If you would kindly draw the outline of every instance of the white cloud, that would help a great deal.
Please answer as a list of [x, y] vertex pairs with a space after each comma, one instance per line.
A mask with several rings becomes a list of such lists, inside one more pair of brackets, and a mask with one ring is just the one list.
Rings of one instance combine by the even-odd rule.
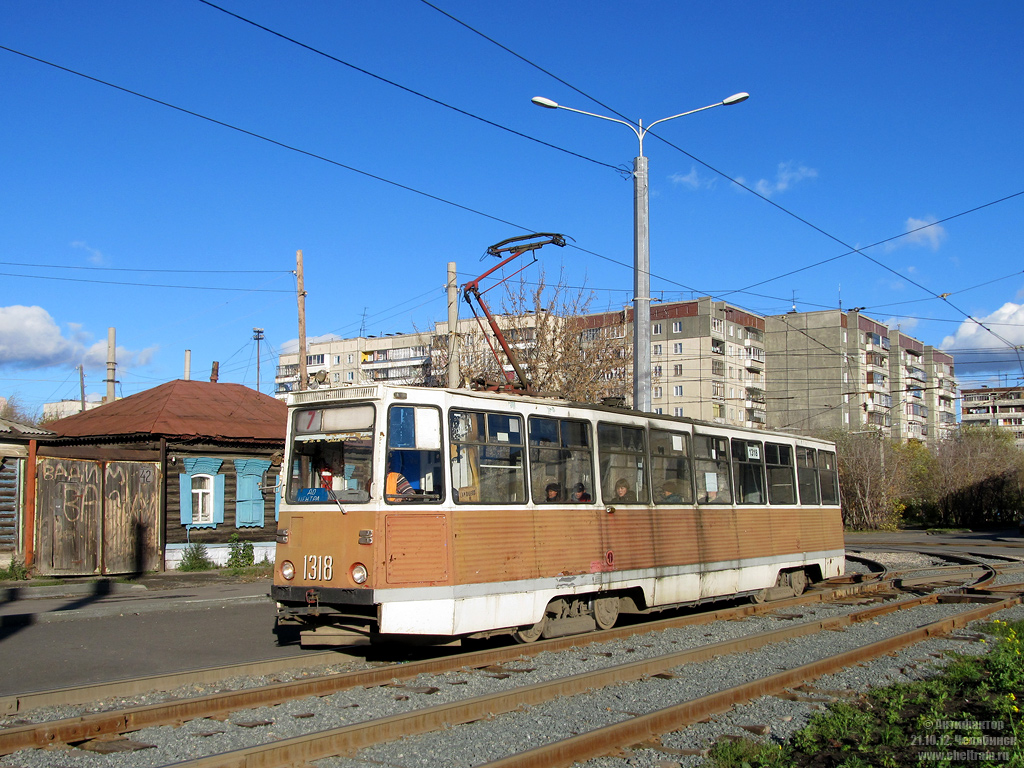
[[[307, 345], [318, 343], [341, 340], [343, 338], [333, 333], [329, 333], [319, 336], [307, 337]], [[280, 349], [280, 354], [296, 354], [298, 351], [298, 338], [290, 339], [281, 344]]]
[[93, 265], [102, 266], [107, 264], [107, 260], [103, 253], [97, 249], [90, 247], [85, 241], [75, 241], [70, 244], [72, 248], [83, 250], [89, 254], [88, 259]]
[[691, 166], [690, 172], [684, 175], [679, 173], [674, 174], [669, 177], [671, 182], [676, 185], [688, 187], [692, 189], [708, 189], [713, 188], [716, 182], [716, 177], [710, 177], [704, 178], [699, 175], [695, 166]]
[[[106, 340], [90, 343], [92, 338], [79, 323], [69, 323], [67, 337], [50, 314], [43, 307], [14, 305], [0, 308], [0, 367], [6, 366], [21, 369], [32, 369], [83, 364], [90, 368], [105, 368], [107, 355]], [[151, 347], [138, 352], [119, 346], [116, 353], [118, 365], [143, 366], [149, 364], [158, 348]]]
[[917, 326], [919, 321], [917, 318], [907, 317], [897, 317], [895, 316], [883, 321], [883, 325], [891, 329], [901, 330], [899, 331], [906, 333]]
[[[953, 353], [957, 370], [961, 375], [1004, 370], [1014, 370], [1020, 373], [1021, 365], [1017, 351], [1007, 346], [1007, 342], [1015, 346], [1024, 345], [1024, 304], [1007, 302], [998, 310], [985, 317], [976, 318], [981, 324], [968, 320], [963, 322], [954, 334], [944, 338], [939, 348]], [[999, 338], [982, 327], [989, 327]]]
[[754, 185], [754, 189], [763, 196], [769, 197], [777, 193], [786, 191], [792, 186], [805, 179], [816, 178], [818, 174], [817, 170], [802, 165], [798, 166], [792, 162], [785, 162], [778, 165], [776, 176], [774, 180], [761, 179]]
[[43, 307], [14, 305], [0, 308], [0, 366], [9, 366], [30, 369], [65, 364], [78, 364], [82, 351], [81, 345], [72, 340], [64, 338], [59, 327]]
[[933, 252], [938, 249], [947, 236], [946, 230], [940, 225], [936, 223], [934, 217], [919, 219], [910, 216], [905, 223], [905, 230], [908, 234], [899, 241], [914, 245], [920, 245], [930, 248]]

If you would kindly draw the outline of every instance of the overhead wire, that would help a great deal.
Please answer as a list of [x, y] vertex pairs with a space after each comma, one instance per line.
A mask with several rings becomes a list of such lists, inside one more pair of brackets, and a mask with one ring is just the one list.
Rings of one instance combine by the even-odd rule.
[[198, 0], [199, 2], [245, 23], [369, 77], [427, 101], [516, 136], [595, 164], [618, 171], [616, 166], [611, 165], [558, 146], [500, 124], [420, 92], [346, 61], [326, 52], [213, 3], [208, 0]]
[[[847, 248], [848, 252], [819, 262], [809, 268], [833, 261], [855, 252], [881, 268], [905, 280], [932, 297], [941, 299], [968, 321], [973, 322], [1015, 351], [1022, 371], [1024, 373], [1024, 360], [1020, 354], [1020, 350], [1007, 339], [998, 334], [982, 322], [948, 300], [948, 294], [940, 294], [867, 254], [862, 249], [851, 245], [805, 218], [786, 208], [721, 170], [652, 131], [649, 134], [718, 175], [831, 240]], [[632, 125], [633, 121], [619, 112], [499, 42], [447, 12], [427, 0], [420, 1], [453, 21], [485, 39], [588, 99], [608, 110]], [[872, 244], [870, 248], [1012, 199], [1024, 195], [1022, 190], [953, 215]], [[797, 273], [800, 269], [748, 286], [750, 288]], [[738, 289], [735, 293], [743, 292], [747, 289]]]

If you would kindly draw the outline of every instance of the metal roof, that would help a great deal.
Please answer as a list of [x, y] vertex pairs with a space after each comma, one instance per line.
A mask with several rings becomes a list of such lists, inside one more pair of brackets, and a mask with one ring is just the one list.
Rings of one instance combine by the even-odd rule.
[[52, 437], [54, 433], [49, 430], [15, 422], [4, 418], [0, 418], [0, 439], [5, 438], [17, 438], [28, 439], [44, 437]]
[[59, 438], [107, 437], [145, 434], [170, 438], [285, 442], [287, 407], [283, 402], [239, 384], [176, 380], [154, 388], [48, 424]]

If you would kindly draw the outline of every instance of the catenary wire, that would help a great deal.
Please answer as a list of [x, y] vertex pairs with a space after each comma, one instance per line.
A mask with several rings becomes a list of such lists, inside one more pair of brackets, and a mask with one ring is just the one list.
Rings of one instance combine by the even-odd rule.
[[[816, 266], [855, 253], [860, 255], [881, 268], [903, 279], [933, 297], [942, 299], [953, 309], [967, 320], [973, 322], [1015, 351], [1021, 368], [1024, 373], [1024, 361], [1021, 357], [1020, 350], [1007, 339], [998, 334], [982, 322], [948, 300], [948, 296], [933, 291], [913, 279], [902, 274], [858, 248], [851, 245], [805, 218], [788, 209], [675, 144], [653, 132], [647, 133], [680, 152], [709, 170], [733, 183], [782, 212], [846, 248], [850, 252], [819, 262]], [[509, 48], [426, 0], [420, 1], [457, 23], [532, 66], [625, 120], [632, 125], [633, 121]], [[872, 247], [981, 209], [1024, 195], [1024, 191], [1020, 191], [943, 219], [868, 246]], [[756, 287], [768, 280], [748, 287]], [[771, 279], [773, 280], [786, 276], [790, 273]], [[737, 293], [746, 291], [740, 288]]]
[[541, 140], [452, 105], [369, 71], [296, 39], [226, 9], [207, 0], [197, 0], [201, 3], [243, 22], [311, 52], [328, 59], [369, 77], [462, 115], [528, 140], [601, 166], [618, 171], [618, 167]]

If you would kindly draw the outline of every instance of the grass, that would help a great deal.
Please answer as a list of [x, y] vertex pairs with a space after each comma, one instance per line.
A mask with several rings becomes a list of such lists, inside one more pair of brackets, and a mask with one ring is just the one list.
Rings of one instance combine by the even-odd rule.
[[0, 581], [20, 581], [30, 579], [31, 575], [30, 570], [20, 561], [16, 558], [12, 558], [11, 562], [7, 566], [0, 569]]
[[1012, 624], [997, 620], [983, 629], [994, 641], [990, 652], [980, 656], [956, 654], [942, 672], [927, 680], [872, 690], [864, 703], [837, 702], [818, 715], [785, 746], [747, 740], [718, 742], [708, 755], [714, 768], [897, 768], [933, 766], [940, 768], [969, 765], [973, 768], [1024, 768], [1024, 725], [1019, 698], [1024, 699], [1024, 620]]

